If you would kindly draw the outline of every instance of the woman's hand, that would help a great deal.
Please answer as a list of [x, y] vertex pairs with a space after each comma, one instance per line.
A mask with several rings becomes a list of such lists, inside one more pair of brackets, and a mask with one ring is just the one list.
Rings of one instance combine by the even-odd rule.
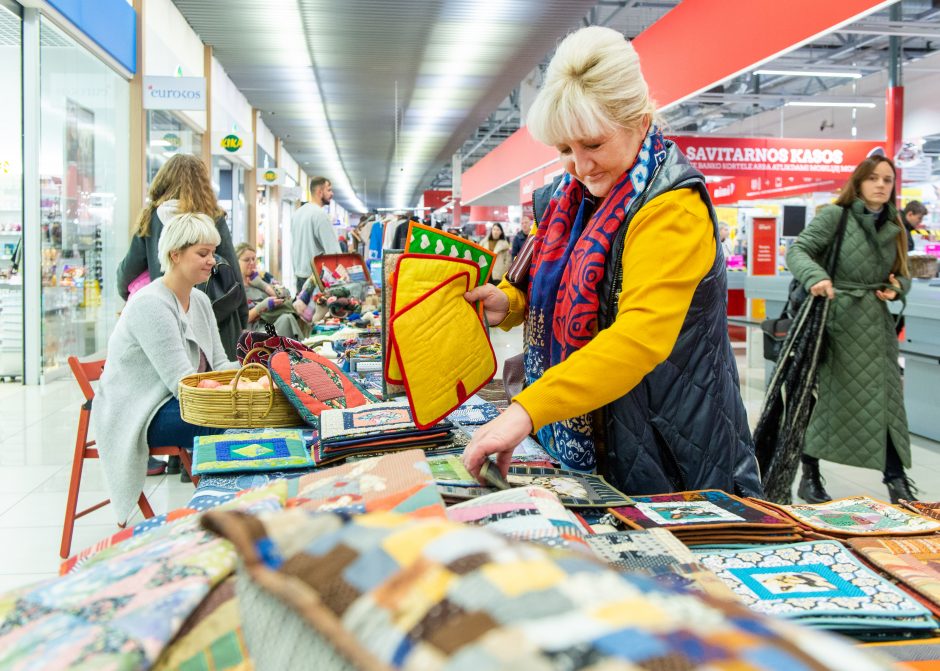
[[283, 299], [270, 297], [262, 301], [258, 302], [255, 308], [260, 313], [266, 312], [274, 309], [280, 306], [284, 303]]
[[813, 285], [810, 289], [810, 294], [814, 296], [824, 296], [831, 300], [835, 298], [835, 294], [832, 282], [830, 279], [825, 279]]
[[464, 298], [471, 303], [482, 301], [486, 318], [489, 325], [494, 326], [502, 322], [506, 317], [509, 311], [509, 297], [495, 286], [488, 284], [483, 286], [474, 288], [464, 294]]
[[901, 285], [893, 273], [889, 275], [888, 283], [892, 285], [895, 289], [876, 290], [875, 293], [877, 297], [883, 301], [891, 301], [896, 299], [898, 295], [898, 290], [901, 289]]
[[474, 433], [472, 439], [463, 452], [463, 463], [473, 476], [479, 479], [480, 468], [489, 455], [496, 454], [496, 462], [503, 476], [507, 475], [513, 451], [531, 432], [533, 428], [532, 422], [524, 408], [517, 403], [512, 403], [500, 416], [481, 427]]

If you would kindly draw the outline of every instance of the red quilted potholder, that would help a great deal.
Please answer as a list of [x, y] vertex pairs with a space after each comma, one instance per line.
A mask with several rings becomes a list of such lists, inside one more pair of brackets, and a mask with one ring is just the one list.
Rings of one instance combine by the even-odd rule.
[[306, 422], [317, 427], [319, 414], [325, 409], [339, 409], [356, 407], [369, 402], [357, 386], [331, 361], [313, 352], [307, 351], [277, 352], [270, 358], [268, 363], [274, 381]]

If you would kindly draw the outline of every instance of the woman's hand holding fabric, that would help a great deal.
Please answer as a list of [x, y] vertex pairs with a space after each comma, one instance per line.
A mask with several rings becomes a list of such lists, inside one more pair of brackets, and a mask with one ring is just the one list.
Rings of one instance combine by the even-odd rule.
[[[875, 293], [878, 298], [884, 301], [891, 301], [896, 299], [898, 295], [897, 291], [893, 289], [887, 289], [883, 290], [876, 290]], [[901, 285], [892, 272], [889, 276], [888, 283], [895, 287], [897, 289], [901, 289]]]
[[284, 303], [285, 300], [271, 297], [259, 302], [258, 302], [255, 308], [260, 313], [275, 309]]
[[489, 325], [495, 326], [501, 323], [506, 317], [509, 311], [510, 304], [508, 296], [504, 292], [492, 285], [487, 284], [483, 286], [474, 288], [464, 294], [464, 298], [471, 303], [482, 301], [486, 318]]
[[835, 294], [832, 282], [830, 279], [825, 279], [813, 285], [810, 289], [810, 294], [814, 296], [824, 296], [831, 300], [835, 298]]
[[489, 455], [496, 455], [496, 463], [504, 477], [509, 468], [513, 451], [532, 431], [533, 427], [531, 419], [525, 409], [519, 403], [512, 403], [500, 416], [479, 428], [473, 435], [472, 439], [463, 452], [462, 460], [466, 468], [478, 479], [481, 467]]

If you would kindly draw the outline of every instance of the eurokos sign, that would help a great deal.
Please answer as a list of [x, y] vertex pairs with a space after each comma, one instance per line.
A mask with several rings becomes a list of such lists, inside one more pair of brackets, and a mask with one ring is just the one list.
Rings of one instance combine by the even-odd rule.
[[167, 110], [204, 111], [206, 107], [205, 78], [201, 77], [187, 77], [143, 76], [143, 97], [144, 109]]

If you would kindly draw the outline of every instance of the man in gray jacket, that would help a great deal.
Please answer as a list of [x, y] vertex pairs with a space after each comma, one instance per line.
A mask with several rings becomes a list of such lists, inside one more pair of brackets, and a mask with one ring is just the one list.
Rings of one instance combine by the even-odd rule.
[[293, 214], [291, 222], [291, 258], [297, 282], [297, 294], [301, 291], [304, 284], [313, 271], [312, 266], [313, 257], [323, 254], [339, 254], [341, 250], [336, 232], [324, 207], [331, 202], [333, 195], [331, 183], [326, 177], [313, 177], [309, 185], [311, 201], [302, 206]]

